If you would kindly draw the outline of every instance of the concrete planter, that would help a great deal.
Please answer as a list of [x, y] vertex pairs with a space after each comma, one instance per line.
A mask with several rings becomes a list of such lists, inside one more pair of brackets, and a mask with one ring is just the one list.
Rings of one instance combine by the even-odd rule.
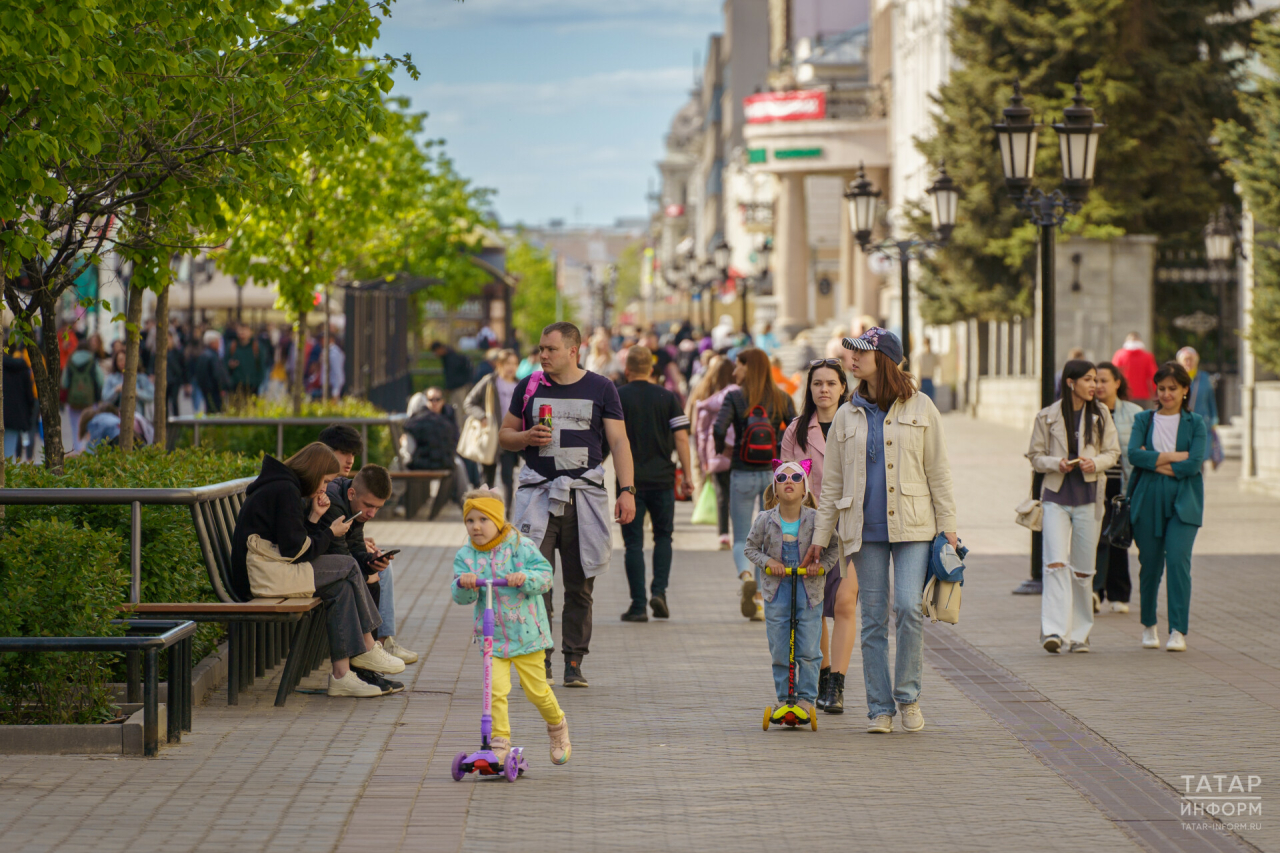
[[[141, 705], [124, 703], [125, 684], [115, 685], [121, 712], [130, 715], [123, 723], [112, 724], [58, 725], [0, 725], [0, 754], [102, 754], [143, 755], [143, 714]], [[192, 669], [193, 705], [198, 705], [227, 678], [227, 647], [224, 643]], [[164, 746], [167, 739], [166, 720], [167, 684], [160, 684], [158, 721], [160, 745]]]

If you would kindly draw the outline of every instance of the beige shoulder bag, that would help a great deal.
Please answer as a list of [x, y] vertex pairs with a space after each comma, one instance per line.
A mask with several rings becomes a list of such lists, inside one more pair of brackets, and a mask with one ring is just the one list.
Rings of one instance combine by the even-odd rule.
[[264, 539], [257, 534], [251, 534], [247, 541], [246, 565], [252, 594], [256, 597], [313, 597], [315, 589], [313, 568], [309, 562], [295, 562], [310, 546], [310, 538], [305, 542], [301, 550], [291, 559], [282, 555], [276, 544]]

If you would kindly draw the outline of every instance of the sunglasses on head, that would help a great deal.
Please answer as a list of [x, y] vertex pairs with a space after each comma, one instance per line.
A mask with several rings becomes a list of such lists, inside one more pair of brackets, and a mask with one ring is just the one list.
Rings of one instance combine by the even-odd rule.
[[843, 368], [842, 362], [838, 359], [834, 358], [826, 358], [813, 360], [808, 364], [811, 369], [823, 366], [839, 369]]
[[804, 481], [805, 475], [800, 472], [794, 472], [790, 473], [784, 472], [775, 473], [775, 481], [778, 483], [785, 483], [789, 478], [791, 482], [800, 483]]

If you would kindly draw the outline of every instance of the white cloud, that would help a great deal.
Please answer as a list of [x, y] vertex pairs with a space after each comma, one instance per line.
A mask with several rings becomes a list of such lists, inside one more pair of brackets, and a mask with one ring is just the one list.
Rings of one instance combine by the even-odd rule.
[[667, 35], [682, 35], [690, 32], [705, 33], [719, 18], [721, 0], [465, 0], [400, 0], [392, 6], [393, 25], [434, 29], [481, 26], [541, 26], [563, 31], [617, 28], [639, 28]]
[[500, 115], [551, 116], [572, 114], [589, 109], [617, 109], [640, 103], [669, 102], [678, 104], [680, 95], [692, 88], [691, 70], [680, 66], [654, 69], [610, 71], [560, 80], [535, 83], [516, 81], [452, 84], [448, 83], [403, 84], [396, 91], [409, 94], [416, 109], [427, 109], [434, 117], [438, 109], [442, 122], [455, 123], [464, 115], [482, 120]]

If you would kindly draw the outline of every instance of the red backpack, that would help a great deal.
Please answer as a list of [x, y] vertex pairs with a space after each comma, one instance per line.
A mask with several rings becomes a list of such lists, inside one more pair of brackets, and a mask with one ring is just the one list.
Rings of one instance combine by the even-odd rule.
[[740, 454], [741, 462], [758, 465], [768, 464], [775, 458], [777, 449], [777, 434], [770, 417], [762, 405], [755, 405], [748, 413], [743, 433]]

